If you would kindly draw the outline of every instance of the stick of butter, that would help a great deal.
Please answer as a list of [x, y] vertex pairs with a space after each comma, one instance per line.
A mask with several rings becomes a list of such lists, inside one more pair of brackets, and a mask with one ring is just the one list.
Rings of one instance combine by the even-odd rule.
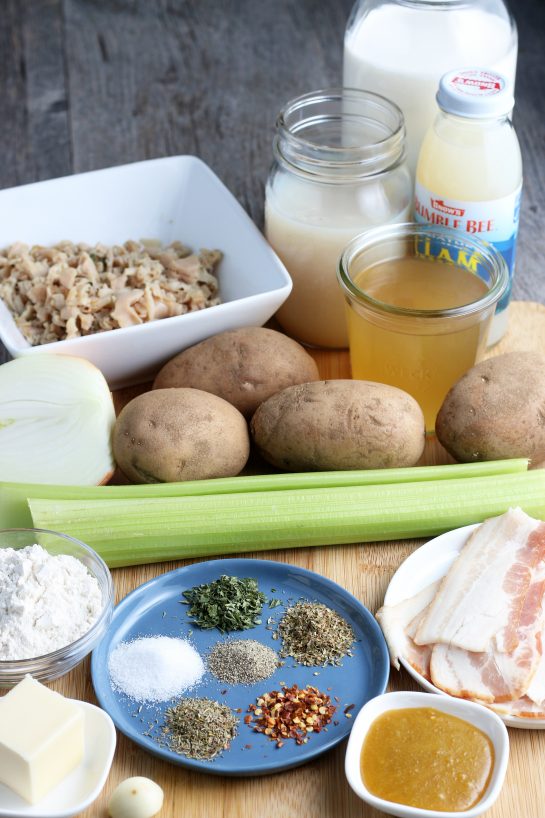
[[84, 745], [84, 718], [82, 710], [72, 701], [49, 689], [31, 677], [27, 676], [0, 700], [0, 781], [32, 804], [36, 803], [65, 778], [82, 761]]

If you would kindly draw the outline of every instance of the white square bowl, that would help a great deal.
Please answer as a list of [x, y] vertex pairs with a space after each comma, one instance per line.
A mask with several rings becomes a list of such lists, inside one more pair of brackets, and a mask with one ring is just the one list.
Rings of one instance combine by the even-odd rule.
[[84, 713], [84, 749], [82, 762], [43, 799], [35, 804], [30, 804], [5, 785], [0, 784], [0, 818], [68, 818], [79, 815], [98, 798], [106, 782], [113, 760], [116, 744], [116, 731], [112, 720], [108, 714], [98, 707], [87, 702], [76, 700], [72, 700]]
[[206, 164], [194, 156], [176, 156], [135, 163], [56, 179], [0, 191], [0, 248], [19, 240], [29, 244], [51, 245], [65, 239], [75, 242], [121, 244], [129, 239], [158, 239], [165, 245], [177, 239], [197, 252], [200, 248], [219, 249], [224, 253], [218, 273], [221, 304], [183, 315], [33, 347], [25, 340], [5, 305], [0, 299], [0, 339], [13, 357], [51, 353], [67, 354], [86, 358], [101, 369], [112, 389], [149, 380], [165, 362], [183, 349], [222, 331], [245, 326], [260, 326], [268, 320], [288, 296], [292, 285], [287, 271], [255, 225], [233, 196]]

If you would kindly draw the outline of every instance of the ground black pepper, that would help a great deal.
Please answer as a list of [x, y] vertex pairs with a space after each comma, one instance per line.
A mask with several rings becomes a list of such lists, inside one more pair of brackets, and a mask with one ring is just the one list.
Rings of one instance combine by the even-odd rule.
[[232, 684], [252, 684], [270, 677], [278, 667], [279, 657], [271, 648], [255, 640], [243, 639], [239, 640], [226, 640], [215, 644], [208, 658], [208, 666], [212, 673], [222, 682]]

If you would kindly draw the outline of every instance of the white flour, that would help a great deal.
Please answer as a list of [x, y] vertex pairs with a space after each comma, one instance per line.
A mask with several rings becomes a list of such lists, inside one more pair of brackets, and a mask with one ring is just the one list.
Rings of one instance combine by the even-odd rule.
[[31, 545], [21, 549], [0, 548], [0, 660], [13, 660], [36, 657], [68, 645], [87, 632], [99, 616], [102, 609], [102, 595], [97, 581], [80, 561], [68, 555], [52, 556], [39, 545]]

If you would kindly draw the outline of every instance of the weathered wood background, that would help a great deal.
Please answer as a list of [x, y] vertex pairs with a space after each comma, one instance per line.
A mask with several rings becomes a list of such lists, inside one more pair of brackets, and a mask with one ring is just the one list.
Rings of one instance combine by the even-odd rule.
[[[259, 226], [262, 221], [264, 186], [271, 160], [271, 143], [277, 111], [291, 97], [312, 89], [340, 83], [343, 32], [353, 0], [32, 0], [0, 0], [0, 188], [155, 157], [184, 153], [198, 154], [221, 177]], [[512, 5], [519, 30], [519, 59], [517, 77], [515, 122], [523, 153], [525, 174], [514, 298], [545, 302], [545, 221], [545, 0], [516, 0]], [[0, 362], [8, 357], [0, 343]]]

